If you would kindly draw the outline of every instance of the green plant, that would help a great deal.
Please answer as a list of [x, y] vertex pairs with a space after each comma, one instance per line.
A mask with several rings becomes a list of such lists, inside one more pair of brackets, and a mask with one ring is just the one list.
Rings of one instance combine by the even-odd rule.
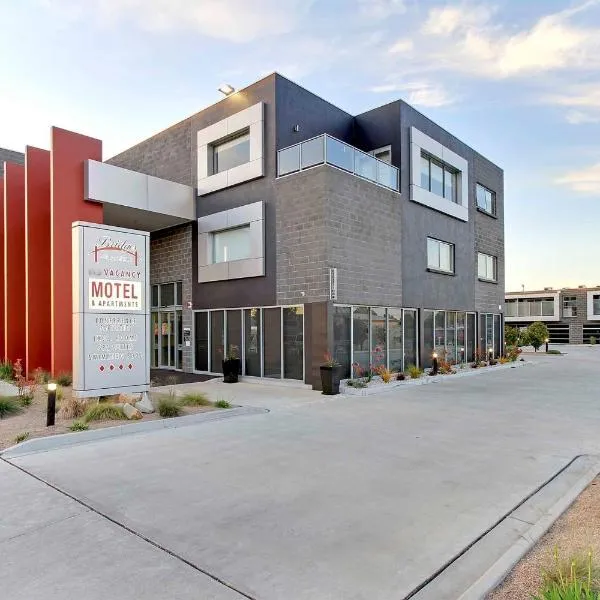
[[43, 369], [41, 367], [37, 367], [33, 372], [33, 380], [36, 384], [41, 385], [46, 384], [50, 381], [51, 377], [50, 372]]
[[597, 569], [593, 564], [591, 551], [585, 556], [575, 556], [567, 560], [561, 559], [556, 547], [553, 554], [553, 564], [551, 568], [543, 571], [543, 583], [537, 596], [534, 596], [534, 600], [600, 600], [600, 593], [597, 589], [596, 583], [597, 575]]
[[207, 397], [204, 393], [198, 392], [194, 393], [190, 392], [182, 396], [179, 401], [182, 406], [208, 406], [213, 404]]
[[60, 385], [64, 387], [68, 387], [72, 385], [72, 377], [71, 373], [67, 372], [60, 372], [56, 379], [56, 382]]
[[412, 379], [417, 379], [421, 377], [423, 373], [423, 370], [419, 367], [413, 364], [412, 364], [408, 366], [407, 371], [411, 378]]
[[594, 336], [590, 336], [589, 343], [591, 345], [596, 345], [597, 341], [596, 337]]
[[533, 346], [536, 353], [539, 348], [549, 337], [549, 332], [546, 324], [540, 321], [535, 321], [527, 328], [526, 332], [529, 345]]
[[26, 440], [30, 437], [30, 433], [28, 432], [24, 432], [19, 434], [14, 438], [15, 445], [16, 444], [18, 444]]
[[160, 416], [167, 418], [176, 417], [180, 415], [181, 411], [181, 407], [180, 403], [176, 400], [169, 396], [164, 396], [159, 399], [158, 406], [158, 411]]
[[556, 349], [549, 349], [547, 352], [547, 354], [560, 355], [563, 353], [560, 350]]
[[86, 423], [79, 421], [74, 421], [69, 427], [69, 431], [75, 432], [84, 431], [89, 429], [89, 427]]
[[225, 360], [234, 360], [239, 359], [240, 355], [239, 354], [239, 346], [231, 344], [229, 347], [229, 351], [226, 353]]
[[218, 399], [214, 404], [215, 407], [224, 409], [231, 408], [231, 406], [230, 402], [224, 399]]
[[21, 411], [21, 407], [19, 402], [18, 397], [6, 396], [0, 396], [0, 419], [4, 418], [11, 415], [15, 414]]
[[59, 408], [58, 412], [60, 419], [68, 419], [80, 417], [86, 412], [87, 404], [85, 400], [72, 395], [67, 398], [65, 398], [63, 389], [57, 385], [56, 394], [56, 401]]
[[28, 406], [32, 403], [37, 385], [34, 381], [28, 381], [23, 374], [22, 359], [17, 359], [14, 364], [13, 371], [14, 369], [14, 377], [17, 389], [17, 393], [21, 406]]
[[121, 408], [113, 404], [102, 403], [104, 404], [97, 403], [86, 409], [83, 419], [85, 423], [89, 423], [91, 421], [114, 420], [122, 420], [127, 418]]
[[393, 372], [388, 368], [383, 368], [379, 370], [379, 375], [384, 383], [388, 383], [392, 380], [393, 374]]
[[351, 379], [347, 381], [347, 386], [357, 388], [364, 388], [368, 387], [366, 382], [359, 379]]
[[521, 335], [520, 330], [516, 327], [511, 326], [506, 324], [505, 329], [505, 341], [508, 346], [518, 346]]
[[326, 352], [324, 356], [324, 361], [323, 366], [331, 368], [334, 368], [339, 366], [339, 362], [328, 352]]
[[12, 381], [13, 377], [13, 364], [9, 361], [0, 362], [0, 379], [8, 381]]

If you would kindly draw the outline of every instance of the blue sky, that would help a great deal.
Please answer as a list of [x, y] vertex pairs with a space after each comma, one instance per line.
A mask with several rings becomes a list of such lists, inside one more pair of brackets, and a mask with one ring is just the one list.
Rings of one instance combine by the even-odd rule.
[[0, 146], [20, 150], [27, 144], [48, 147], [51, 124], [103, 139], [105, 159], [220, 99], [216, 87], [225, 80], [239, 88], [276, 70], [353, 114], [401, 97], [505, 169], [507, 289], [593, 285], [600, 284], [600, 271], [596, 259], [600, 246], [600, 1], [502, 0], [495, 2], [460, 0], [88, 0], [1, 0]]

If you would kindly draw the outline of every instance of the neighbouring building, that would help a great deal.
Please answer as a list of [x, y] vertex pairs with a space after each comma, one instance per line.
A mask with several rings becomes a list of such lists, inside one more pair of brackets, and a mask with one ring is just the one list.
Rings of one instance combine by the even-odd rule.
[[545, 322], [548, 328], [550, 343], [567, 343], [576, 344], [589, 343], [592, 336], [600, 342], [600, 286], [592, 287], [582, 285], [575, 288], [567, 288], [555, 289], [548, 287], [540, 291], [507, 292], [505, 300], [505, 324], [523, 328], [535, 321]]
[[[433, 351], [445, 351], [453, 361], [472, 360], [476, 351], [500, 355], [503, 345], [504, 263], [504, 171], [401, 100], [353, 116], [278, 74], [272, 74], [102, 163], [100, 142], [53, 128], [49, 227], [56, 241], [63, 221], [86, 220], [151, 231], [152, 366], [201, 373], [220, 373], [223, 356], [234, 346], [241, 355], [243, 376], [302, 381], [319, 388], [319, 367], [326, 352], [333, 353], [349, 377], [352, 363], [368, 366], [376, 349], [389, 368], [404, 369], [411, 364], [430, 365]], [[70, 274], [59, 267], [64, 250], [54, 244], [49, 255], [53, 370], [67, 365], [66, 356], [61, 357], [60, 334], [70, 297], [56, 301]]]
[[22, 165], [24, 162], [24, 154], [19, 152], [3, 148], [0, 148], [0, 177], [2, 177], [4, 173], [4, 163], [9, 162]]

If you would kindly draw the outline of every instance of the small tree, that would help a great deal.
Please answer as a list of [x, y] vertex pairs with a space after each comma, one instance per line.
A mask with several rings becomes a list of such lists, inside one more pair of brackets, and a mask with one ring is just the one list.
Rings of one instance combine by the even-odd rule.
[[529, 344], [533, 346], [536, 352], [549, 336], [549, 332], [546, 324], [540, 321], [536, 321], [529, 326], [526, 333], [528, 338]]
[[505, 327], [505, 340], [507, 345], [515, 347], [518, 346], [520, 337], [520, 332], [518, 328], [507, 325]]

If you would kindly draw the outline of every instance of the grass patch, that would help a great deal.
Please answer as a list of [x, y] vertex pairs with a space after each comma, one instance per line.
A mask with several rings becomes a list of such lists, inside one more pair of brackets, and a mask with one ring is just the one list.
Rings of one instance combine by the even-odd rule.
[[9, 361], [0, 362], [0, 380], [12, 381], [14, 377], [13, 364]]
[[407, 371], [411, 378], [412, 379], [417, 379], [421, 377], [423, 373], [423, 370], [419, 367], [413, 364], [414, 365], [409, 365]]
[[598, 589], [598, 565], [592, 561], [592, 552], [578, 554], [565, 559], [560, 556], [557, 547], [553, 553], [553, 565], [543, 571], [543, 583], [537, 596], [533, 596], [534, 600], [600, 600], [600, 593]]
[[187, 393], [180, 397], [179, 401], [181, 406], [195, 407], [202, 406], [211, 406], [212, 402], [208, 399], [206, 395], [198, 392], [199, 393]]
[[550, 349], [545, 353], [550, 354], [556, 355], [560, 355], [563, 353], [559, 350], [555, 349]]
[[68, 387], [72, 385], [72, 377], [71, 373], [65, 372], [63, 372], [58, 375], [56, 379], [56, 383], [63, 387]]
[[215, 408], [227, 409], [232, 407], [230, 406], [232, 406], [230, 402], [224, 399], [218, 399], [214, 404]]
[[179, 416], [181, 413], [181, 404], [177, 400], [172, 397], [168, 396], [164, 396], [159, 399], [158, 404], [158, 412], [161, 417], [170, 418]]
[[22, 410], [18, 397], [8, 396], [0, 396], [0, 419], [16, 414]]
[[69, 426], [69, 430], [73, 432], [76, 432], [88, 430], [89, 428], [88, 424], [85, 423], [81, 421], [75, 421]]
[[89, 407], [86, 411], [83, 417], [84, 422], [88, 423], [91, 421], [114, 420], [125, 420], [126, 416], [121, 408], [112, 404], [102, 403], [104, 404], [96, 404]]
[[26, 440], [30, 437], [30, 433], [28, 432], [24, 432], [19, 434], [14, 438], [15, 445], [16, 444], [18, 444]]

